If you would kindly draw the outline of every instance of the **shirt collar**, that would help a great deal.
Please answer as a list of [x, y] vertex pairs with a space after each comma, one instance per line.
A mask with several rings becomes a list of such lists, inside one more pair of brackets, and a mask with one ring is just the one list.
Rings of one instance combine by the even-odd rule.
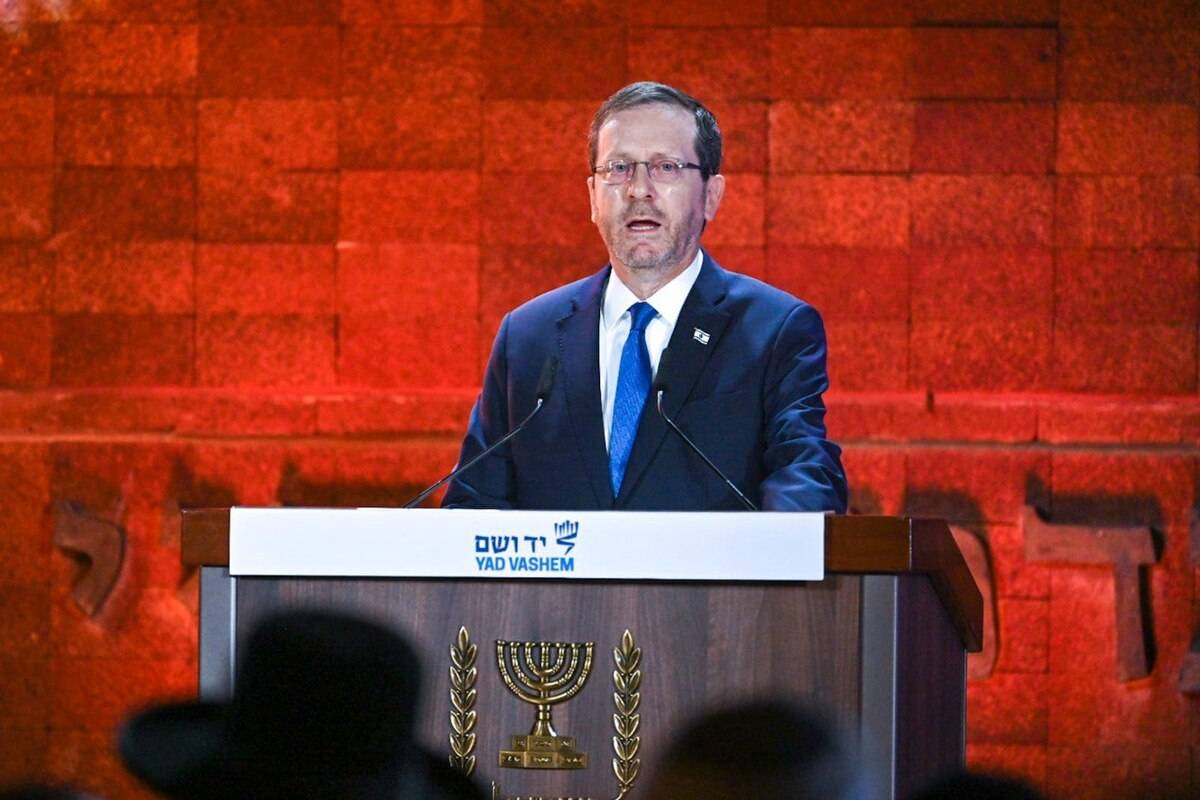
[[[704, 259], [703, 250], [698, 249], [697, 253], [690, 265], [682, 272], [648, 298], [646, 300], [673, 329], [686, 299], [699, 275]], [[602, 322], [606, 329], [614, 327], [630, 306], [639, 301], [638, 297], [622, 282], [614, 269], [606, 286], [602, 309]]]

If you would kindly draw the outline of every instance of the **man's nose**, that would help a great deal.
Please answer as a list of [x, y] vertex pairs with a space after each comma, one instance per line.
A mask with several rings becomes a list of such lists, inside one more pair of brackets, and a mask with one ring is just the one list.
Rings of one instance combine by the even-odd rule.
[[626, 185], [627, 192], [630, 197], [651, 197], [655, 195], [655, 186], [650, 174], [650, 165], [643, 162], [634, 162], [632, 166], [632, 172]]

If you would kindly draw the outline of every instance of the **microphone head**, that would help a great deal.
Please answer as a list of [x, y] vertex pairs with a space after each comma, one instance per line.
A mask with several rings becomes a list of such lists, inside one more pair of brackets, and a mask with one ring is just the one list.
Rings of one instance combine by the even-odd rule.
[[544, 401], [549, 396], [554, 384], [559, 364], [558, 358], [552, 355], [547, 357], [543, 365], [540, 375], [535, 394], [536, 399]]
[[660, 393], [665, 393], [669, 390], [669, 386], [667, 382], [667, 376], [668, 372], [666, 368], [670, 351], [669, 347], [663, 350], [660, 356], [658, 365], [652, 386], [652, 394], [657, 395]]

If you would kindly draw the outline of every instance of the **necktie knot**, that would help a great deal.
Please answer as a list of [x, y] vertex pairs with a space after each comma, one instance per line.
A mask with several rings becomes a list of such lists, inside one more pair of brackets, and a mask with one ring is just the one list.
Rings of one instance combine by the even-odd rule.
[[649, 304], [643, 301], [631, 305], [629, 309], [631, 316], [631, 333], [644, 331], [649, 322], [656, 314], [655, 309]]

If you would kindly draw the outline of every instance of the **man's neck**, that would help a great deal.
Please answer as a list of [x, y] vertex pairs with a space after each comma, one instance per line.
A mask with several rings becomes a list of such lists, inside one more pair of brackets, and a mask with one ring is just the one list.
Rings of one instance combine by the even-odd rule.
[[693, 251], [681, 262], [672, 266], [665, 266], [649, 269], [641, 269], [633, 270], [613, 260], [613, 268], [622, 282], [641, 300], [646, 300], [686, 270], [694, 261], [697, 251]]

